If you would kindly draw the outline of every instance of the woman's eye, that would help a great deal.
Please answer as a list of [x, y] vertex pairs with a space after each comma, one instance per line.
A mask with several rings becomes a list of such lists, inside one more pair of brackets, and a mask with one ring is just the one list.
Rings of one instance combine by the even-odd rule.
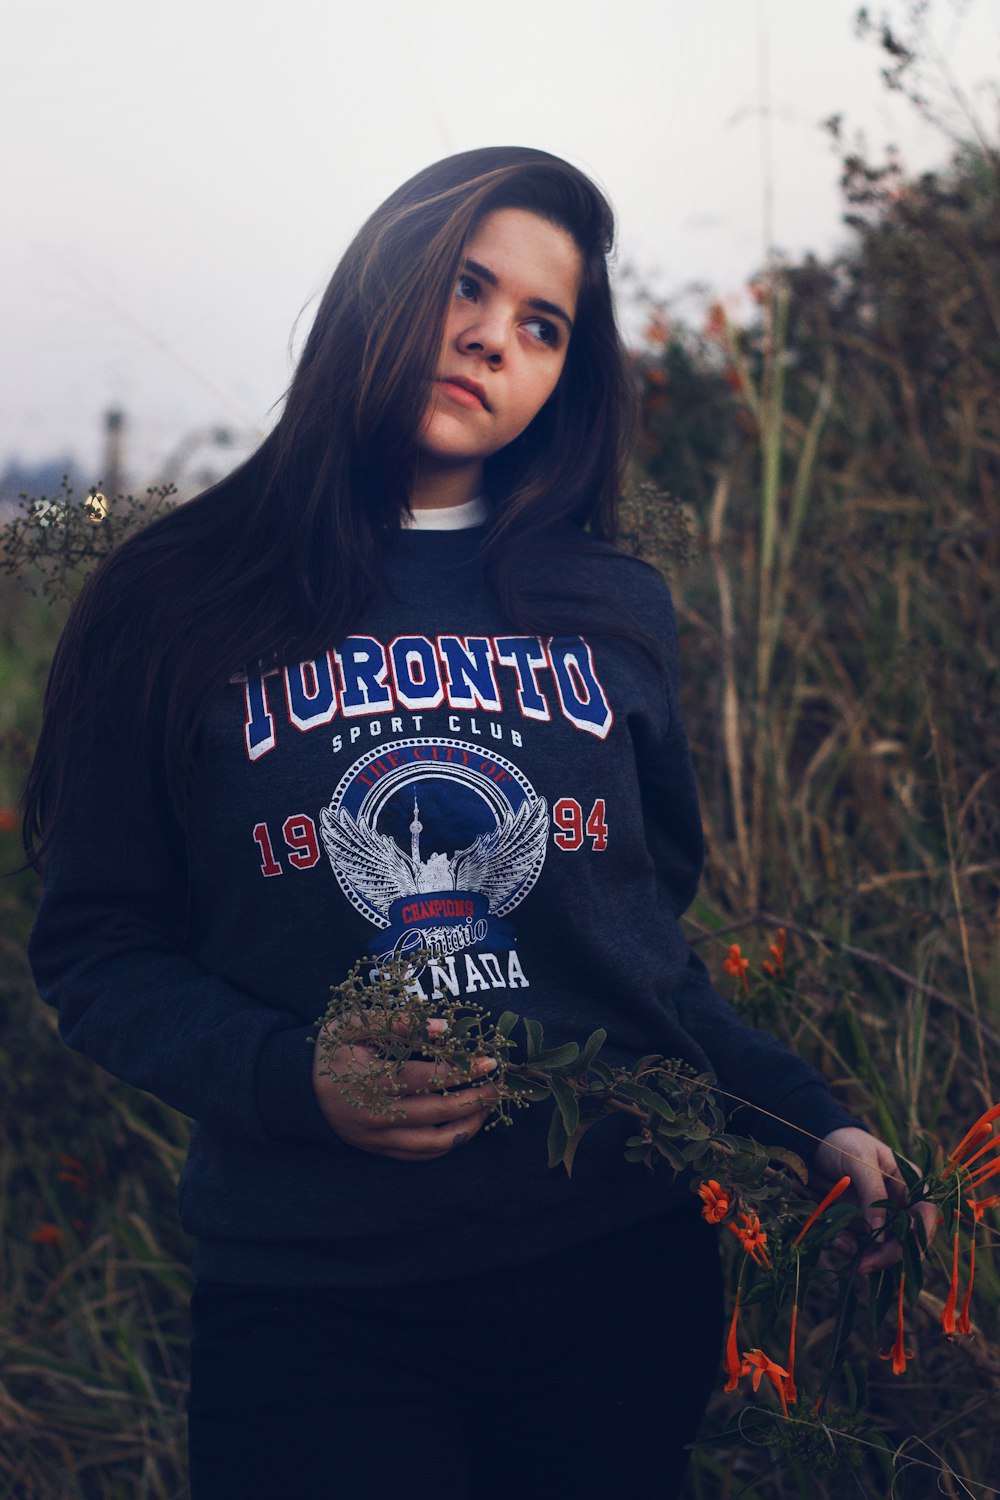
[[558, 331], [553, 323], [541, 318], [534, 318], [526, 325], [536, 331], [535, 336], [543, 343], [553, 345], [558, 344]]
[[478, 293], [478, 285], [473, 278], [463, 274], [459, 276], [456, 285], [456, 295], [464, 300], [475, 300]]

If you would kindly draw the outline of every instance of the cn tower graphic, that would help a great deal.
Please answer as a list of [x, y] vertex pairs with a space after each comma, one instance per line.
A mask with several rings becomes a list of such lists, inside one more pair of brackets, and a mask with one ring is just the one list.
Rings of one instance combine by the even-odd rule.
[[419, 820], [417, 799], [414, 795], [413, 820], [409, 826], [409, 830], [411, 834], [411, 856], [416, 865], [420, 866], [419, 837], [423, 827]]
[[442, 960], [473, 948], [510, 953], [517, 944], [513, 925], [505, 920], [537, 881], [546, 853], [550, 823], [546, 800], [536, 794], [517, 766], [484, 747], [459, 740], [429, 736], [392, 742], [391, 757], [382, 745], [371, 750], [347, 770], [320, 816], [320, 832], [334, 873], [346, 898], [379, 931], [373, 953], [408, 952], [420, 942]]

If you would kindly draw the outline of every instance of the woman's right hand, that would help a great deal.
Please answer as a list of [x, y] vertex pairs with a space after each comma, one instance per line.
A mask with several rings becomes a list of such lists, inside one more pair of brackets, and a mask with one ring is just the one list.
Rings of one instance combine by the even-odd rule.
[[[328, 1124], [342, 1141], [365, 1151], [403, 1161], [427, 1161], [436, 1159], [470, 1139], [482, 1126], [496, 1098], [496, 1092], [489, 1084], [467, 1087], [442, 1094], [416, 1094], [430, 1084], [445, 1088], [464, 1081], [466, 1076], [479, 1077], [497, 1067], [494, 1059], [476, 1059], [471, 1076], [435, 1063], [412, 1061], [402, 1064], [397, 1077], [398, 1094], [389, 1095], [395, 1112], [405, 1114], [405, 1120], [394, 1120], [353, 1103], [344, 1092], [344, 1085], [334, 1081], [321, 1067], [331, 1067], [336, 1073], [365, 1073], [375, 1053], [356, 1041], [346, 1044], [315, 1047], [312, 1080], [319, 1106]], [[336, 1033], [328, 1022], [321, 1035], [336, 1043]], [[431, 1020], [429, 1027], [443, 1027], [443, 1020]]]

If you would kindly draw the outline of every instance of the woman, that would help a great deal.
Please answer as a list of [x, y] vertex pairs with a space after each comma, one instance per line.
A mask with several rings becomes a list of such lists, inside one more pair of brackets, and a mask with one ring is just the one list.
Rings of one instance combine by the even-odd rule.
[[[737, 1109], [732, 1125], [810, 1159], [819, 1189], [848, 1169], [870, 1228], [895, 1168], [890, 1153], [835, 1103], [817, 1073], [772, 1040], [739, 1024], [684, 941], [677, 920], [694, 895], [703, 856], [694, 782], [678, 706], [677, 639], [668, 591], [656, 573], [611, 546], [632, 401], [607, 278], [614, 223], [605, 199], [582, 173], [540, 150], [498, 148], [458, 154], [417, 174], [371, 215], [333, 274], [274, 432], [234, 475], [121, 545], [83, 589], [53, 661], [41, 738], [25, 795], [25, 836], [46, 832], [45, 890], [28, 949], [39, 993], [58, 1008], [65, 1041], [196, 1121], [180, 1189], [181, 1220], [195, 1238], [190, 1441], [194, 1500], [232, 1496], [590, 1494], [675, 1494], [718, 1365], [722, 1319], [717, 1242], [685, 1184], [623, 1162], [627, 1122], [608, 1119], [581, 1146], [571, 1180], [546, 1166], [547, 1110], [524, 1110], [511, 1130], [482, 1131], [493, 1095], [487, 1079], [426, 1095], [431, 1063], [409, 1062], [403, 1123], [352, 1106], [311, 1047], [329, 990], [360, 956], [431, 950], [415, 981], [429, 1000], [459, 997], [540, 1019], [552, 1046], [605, 1026], [612, 1065], [653, 1051], [688, 1060], [767, 1113]], [[873, 1245], [861, 1269], [884, 1266], [900, 1251]]]

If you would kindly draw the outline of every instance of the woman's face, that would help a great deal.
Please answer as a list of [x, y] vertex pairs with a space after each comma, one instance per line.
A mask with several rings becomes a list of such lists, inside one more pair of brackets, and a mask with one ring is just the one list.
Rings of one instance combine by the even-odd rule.
[[482, 219], [467, 243], [447, 315], [435, 382], [418, 440], [421, 471], [468, 469], [471, 482], [479, 484], [483, 460], [506, 446], [527, 427], [555, 389], [564, 366], [576, 308], [582, 269], [581, 255], [570, 235], [563, 229], [526, 210], [503, 207]]

